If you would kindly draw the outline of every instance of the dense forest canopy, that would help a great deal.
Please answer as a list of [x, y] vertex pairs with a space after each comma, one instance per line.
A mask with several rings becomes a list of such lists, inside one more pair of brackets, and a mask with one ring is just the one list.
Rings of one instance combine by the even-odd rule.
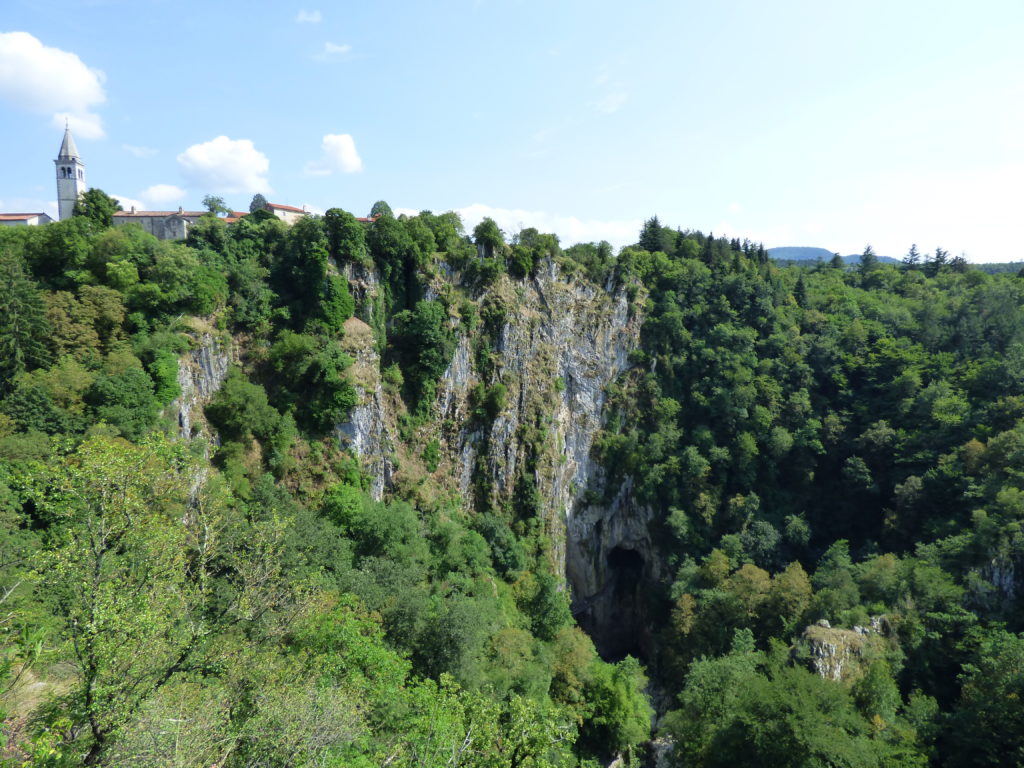
[[[763, 246], [645, 222], [636, 245], [616, 253], [606, 242], [561, 247], [556, 237], [530, 229], [509, 235], [488, 219], [467, 234], [455, 213], [398, 216], [381, 200], [367, 222], [337, 208], [289, 226], [258, 211], [230, 225], [210, 213], [180, 242], [159, 241], [133, 226], [111, 227], [105, 197], [95, 193], [73, 218], [43, 227], [0, 230], [0, 694], [9, 766], [583, 766], [619, 756], [634, 766], [656, 753], [677, 765], [1009, 765], [1024, 762], [1024, 583], [1024, 280], [1015, 271], [989, 275], [940, 250], [882, 264], [869, 247], [853, 268], [837, 259], [788, 268], [773, 263]], [[638, 582], [646, 619], [634, 656], [603, 659], [573, 619], [553, 536], [558, 521], [541, 519], [535, 460], [547, 440], [543, 414], [518, 437], [534, 447], [503, 503], [480, 475], [467, 499], [447, 479], [436, 406], [438, 386], [461, 339], [469, 338], [476, 371], [469, 427], [479, 431], [510, 405], [500, 369], [502, 334], [519, 292], [542, 272], [598, 292], [625, 292], [643, 324], [626, 372], [613, 383], [593, 454], [606, 480], [580, 503], [601, 504], [625, 482], [648, 510], [661, 577]], [[398, 414], [403, 468], [378, 499], [371, 470], [335, 436], [366, 388], [357, 334], [375, 350], [383, 396]], [[182, 358], [202, 344], [224, 342], [239, 353], [190, 431], [175, 420]]]

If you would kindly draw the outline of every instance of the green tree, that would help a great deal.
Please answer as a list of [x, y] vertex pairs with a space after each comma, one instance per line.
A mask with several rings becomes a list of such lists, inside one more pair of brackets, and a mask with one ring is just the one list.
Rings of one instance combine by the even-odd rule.
[[923, 258], [917, 248], [916, 244], [912, 244], [909, 250], [902, 260], [903, 269], [908, 270], [912, 270], [919, 269]]
[[360, 264], [366, 263], [366, 227], [359, 222], [353, 214], [338, 208], [331, 208], [324, 213], [324, 224], [328, 241], [330, 257], [340, 264], [350, 262]]
[[254, 213], [258, 211], [265, 210], [269, 204], [265, 196], [260, 193], [256, 193], [251, 200], [249, 207], [249, 212]]
[[201, 203], [207, 210], [211, 214], [218, 217], [225, 216], [231, 212], [227, 206], [224, 198], [208, 194], [203, 197]]
[[638, 243], [639, 247], [652, 253], [657, 252], [670, 252], [674, 250], [675, 235], [673, 231], [662, 226], [657, 216], [653, 216], [644, 222]]
[[[249, 542], [234, 550], [223, 533], [223, 499], [214, 491], [193, 492], [197, 469], [183, 447], [158, 440], [137, 446], [121, 440], [99, 437], [88, 440], [72, 453], [32, 469], [27, 491], [42, 516], [57, 525], [38, 565], [40, 587], [48, 595], [72, 647], [76, 674], [62, 709], [79, 724], [84, 737], [80, 751], [84, 765], [100, 764], [119, 730], [134, 719], [147, 699], [189, 668], [205, 652], [216, 649], [209, 644], [215, 635], [241, 622], [252, 621], [274, 607], [279, 599], [274, 560], [281, 530], [274, 524], [254, 528]], [[228, 591], [215, 596], [214, 571], [226, 568], [236, 574]]]
[[860, 258], [859, 269], [862, 276], [867, 274], [879, 268], [880, 264], [878, 258], [871, 245], [867, 245], [864, 250]]
[[503, 234], [495, 221], [489, 217], [485, 217], [473, 230], [474, 242], [477, 246], [479, 255], [486, 258], [492, 258], [504, 247], [505, 243]]
[[133, 440], [138, 440], [149, 430], [157, 416], [159, 404], [155, 396], [153, 380], [139, 367], [130, 367], [122, 372], [110, 375], [100, 375], [95, 381], [86, 396], [86, 401], [93, 407], [98, 419], [108, 422], [119, 430], [122, 435]]
[[25, 274], [19, 259], [11, 256], [0, 256], [0, 282], [4, 287], [0, 294], [0, 396], [10, 389], [14, 376], [20, 372], [48, 363], [49, 353], [45, 344], [49, 329], [41, 294], [32, 280]]
[[113, 216], [115, 212], [122, 210], [121, 204], [98, 188], [90, 188], [83, 193], [76, 202], [73, 211], [73, 216], [83, 217], [94, 223], [97, 227], [105, 229], [113, 226]]
[[340, 334], [343, 329], [345, 321], [352, 317], [355, 309], [355, 302], [348, 289], [348, 281], [342, 277], [331, 275], [324, 278], [319, 299], [318, 317], [324, 324], [329, 333]]
[[638, 661], [632, 657], [627, 658], [613, 665], [599, 662], [591, 670], [591, 676], [584, 689], [584, 698], [588, 703], [590, 711], [580, 730], [579, 745], [607, 759], [618, 753], [628, 753], [649, 738], [651, 718], [653, 711], [643, 692], [647, 679]]
[[1024, 763], [1024, 708], [1020, 705], [1024, 697], [1024, 636], [997, 630], [984, 636], [973, 659], [963, 667], [961, 694], [952, 718], [944, 764], [951, 766], [995, 766], [1018, 765]]
[[266, 439], [272, 436], [280, 426], [281, 416], [269, 403], [265, 389], [260, 385], [248, 381], [240, 369], [232, 366], [223, 384], [205, 408], [205, 414], [224, 440], [243, 441], [252, 436]]
[[419, 301], [413, 310], [404, 311], [395, 316], [394, 323], [395, 329], [394, 342], [402, 368], [402, 372], [413, 402], [432, 400], [436, 381], [440, 378], [448, 364], [455, 345], [454, 336], [446, 324], [446, 312], [443, 305], [436, 301]]

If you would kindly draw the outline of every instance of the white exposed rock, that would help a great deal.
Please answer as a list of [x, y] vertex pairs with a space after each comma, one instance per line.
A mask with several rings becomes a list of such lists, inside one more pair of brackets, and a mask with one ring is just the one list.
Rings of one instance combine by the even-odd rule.
[[841, 681], [856, 675], [867, 650], [881, 642], [886, 624], [884, 617], [876, 616], [871, 618], [868, 627], [856, 626], [851, 629], [832, 628], [826, 620], [819, 620], [816, 624], [807, 627], [800, 640], [800, 646], [806, 649], [811, 666], [818, 675], [826, 680]]
[[344, 348], [354, 358], [352, 376], [359, 400], [351, 412], [349, 421], [336, 425], [335, 432], [342, 446], [350, 447], [362, 459], [364, 468], [369, 473], [371, 480], [371, 494], [375, 500], [380, 500], [394, 473], [393, 453], [395, 441], [386, 405], [381, 381], [379, 356], [376, 350], [372, 330], [358, 318], [350, 318], [345, 325]]
[[178, 427], [179, 437], [189, 439], [205, 432], [205, 421], [201, 419], [202, 409], [212, 398], [226, 379], [229, 368], [235, 360], [235, 353], [230, 337], [220, 337], [207, 332], [200, 335], [194, 348], [179, 358], [177, 381], [182, 392], [169, 406], [170, 411], [175, 417]]

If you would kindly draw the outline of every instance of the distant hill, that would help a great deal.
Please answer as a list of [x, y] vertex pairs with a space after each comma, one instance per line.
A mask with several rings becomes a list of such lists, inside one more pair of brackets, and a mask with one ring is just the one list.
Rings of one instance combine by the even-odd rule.
[[1016, 273], [1024, 272], [1024, 262], [1016, 262], [994, 263], [985, 263], [973, 264], [972, 267], [984, 272], [991, 274], [997, 274], [1013, 272]]
[[774, 259], [780, 261], [815, 261], [819, 259], [824, 261], [828, 261], [833, 257], [833, 253], [827, 249], [815, 247], [777, 247], [768, 249], [768, 254]]
[[[792, 247], [777, 247], [768, 249], [768, 253], [775, 261], [796, 262], [823, 260], [827, 261], [831, 260], [834, 254], [827, 249], [815, 247]], [[845, 264], [857, 264], [861, 258], [859, 253], [842, 257]], [[900, 263], [899, 259], [886, 256], [877, 256], [880, 263]]]

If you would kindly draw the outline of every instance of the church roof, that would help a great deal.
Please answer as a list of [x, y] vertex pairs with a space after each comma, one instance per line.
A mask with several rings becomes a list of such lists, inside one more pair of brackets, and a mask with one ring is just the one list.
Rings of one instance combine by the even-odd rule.
[[64, 136], [57, 160], [65, 160], [72, 159], [81, 161], [77, 148], [69, 127], [66, 127]]

